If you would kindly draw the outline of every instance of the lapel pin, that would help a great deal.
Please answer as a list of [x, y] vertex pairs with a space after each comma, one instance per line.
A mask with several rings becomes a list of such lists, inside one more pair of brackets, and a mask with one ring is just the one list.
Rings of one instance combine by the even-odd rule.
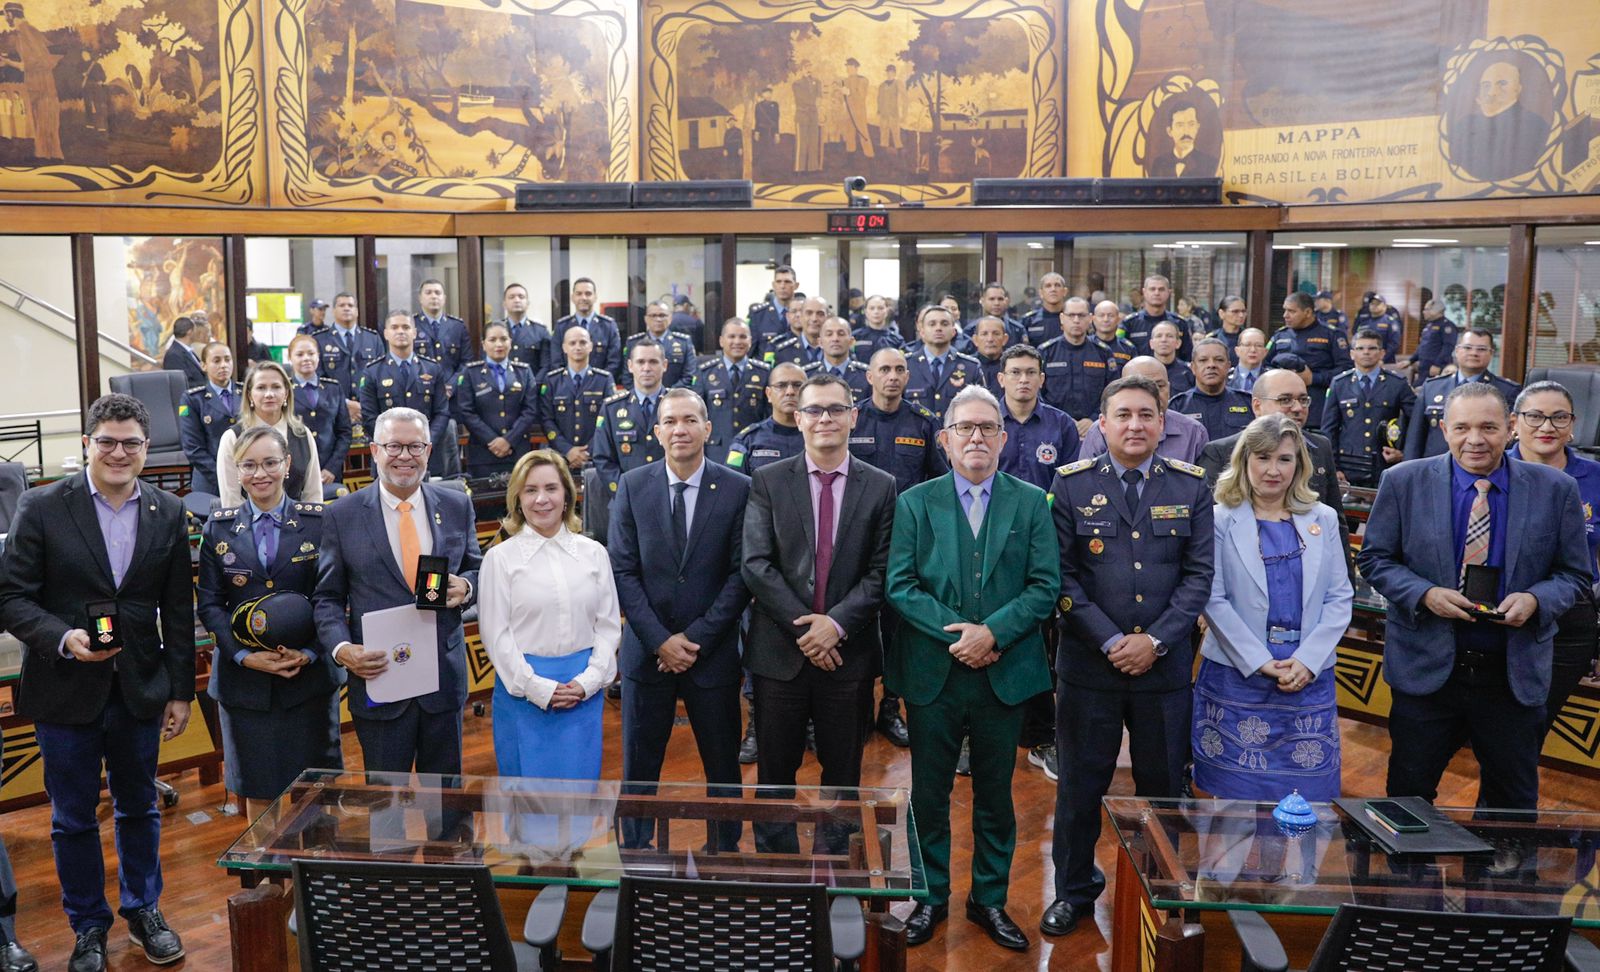
[[1313, 536], [1320, 536], [1321, 530], [1320, 525], [1316, 524], [1311, 524], [1308, 528], [1308, 532]]
[[442, 525], [442, 517], [440, 513], [435, 512], [434, 517], [434, 521], [436, 525]]

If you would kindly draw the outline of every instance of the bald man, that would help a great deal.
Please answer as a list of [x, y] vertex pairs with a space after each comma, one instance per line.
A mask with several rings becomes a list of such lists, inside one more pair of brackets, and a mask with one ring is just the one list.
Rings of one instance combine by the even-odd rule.
[[[1121, 370], [1121, 377], [1136, 376], [1145, 377], [1156, 383], [1160, 390], [1160, 407], [1164, 415], [1164, 429], [1162, 438], [1155, 451], [1162, 457], [1195, 463], [1210, 439], [1204, 425], [1184, 413], [1168, 411], [1167, 407], [1170, 399], [1170, 386], [1166, 367], [1154, 357], [1140, 356], [1132, 359]], [[1079, 459], [1096, 458], [1108, 450], [1098, 422], [1085, 432], [1078, 456]]]

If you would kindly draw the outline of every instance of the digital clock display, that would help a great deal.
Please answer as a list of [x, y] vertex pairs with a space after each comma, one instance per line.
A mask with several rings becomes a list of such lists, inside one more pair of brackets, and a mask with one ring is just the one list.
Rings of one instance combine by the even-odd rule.
[[827, 235], [885, 235], [890, 233], [890, 224], [887, 212], [879, 210], [854, 209], [828, 212]]

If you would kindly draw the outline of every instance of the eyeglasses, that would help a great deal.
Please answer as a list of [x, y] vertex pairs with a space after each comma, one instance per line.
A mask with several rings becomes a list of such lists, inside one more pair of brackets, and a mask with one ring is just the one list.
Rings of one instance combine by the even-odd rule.
[[958, 422], [946, 427], [961, 437], [970, 439], [976, 432], [988, 440], [997, 437], [1002, 431], [1001, 425], [993, 423]]
[[126, 439], [119, 439], [107, 436], [98, 436], [91, 439], [101, 454], [109, 455], [114, 453], [119, 446], [129, 455], [135, 454], [142, 450], [147, 443], [147, 439], [135, 437]]
[[1309, 407], [1313, 400], [1310, 395], [1291, 396], [1293, 395], [1281, 395], [1275, 398], [1266, 400], [1275, 404], [1280, 408], [1287, 409], [1297, 404], [1303, 407]]
[[1548, 421], [1555, 430], [1564, 430], [1571, 426], [1575, 418], [1574, 414], [1564, 411], [1548, 414], [1537, 411], [1526, 410], [1518, 413], [1522, 420], [1532, 428], [1538, 428]]
[[431, 443], [423, 442], [404, 443], [388, 442], [386, 443], [374, 443], [380, 448], [391, 458], [406, 454], [412, 457], [420, 457], [429, 447]]
[[807, 406], [797, 409], [798, 413], [803, 414], [814, 420], [825, 416], [835, 419], [841, 419], [852, 410], [853, 406], [838, 404], [824, 406], [816, 405]]
[[803, 381], [783, 381], [781, 382], [770, 382], [769, 387], [780, 391], [797, 390], [803, 385]]
[[240, 473], [246, 476], [252, 476], [259, 472], [263, 471], [269, 474], [275, 474], [284, 467], [286, 461], [282, 458], [270, 458], [259, 462], [252, 460], [246, 460], [238, 463], [237, 467]]

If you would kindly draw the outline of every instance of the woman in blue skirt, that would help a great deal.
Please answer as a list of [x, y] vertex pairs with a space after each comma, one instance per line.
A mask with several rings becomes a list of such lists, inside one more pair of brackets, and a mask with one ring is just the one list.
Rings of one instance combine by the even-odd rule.
[[1341, 794], [1340, 752], [1334, 669], [1337, 644], [1351, 620], [1353, 593], [1340, 544], [1337, 513], [1319, 502], [1310, 485], [1310, 460], [1299, 425], [1285, 415], [1256, 418], [1243, 432], [1215, 491], [1215, 581], [1205, 615], [1208, 627], [1201, 649], [1203, 658], [1196, 684], [1192, 737], [1195, 786], [1219, 798], [1275, 802], [1296, 789], [1309, 801], [1326, 801]]

